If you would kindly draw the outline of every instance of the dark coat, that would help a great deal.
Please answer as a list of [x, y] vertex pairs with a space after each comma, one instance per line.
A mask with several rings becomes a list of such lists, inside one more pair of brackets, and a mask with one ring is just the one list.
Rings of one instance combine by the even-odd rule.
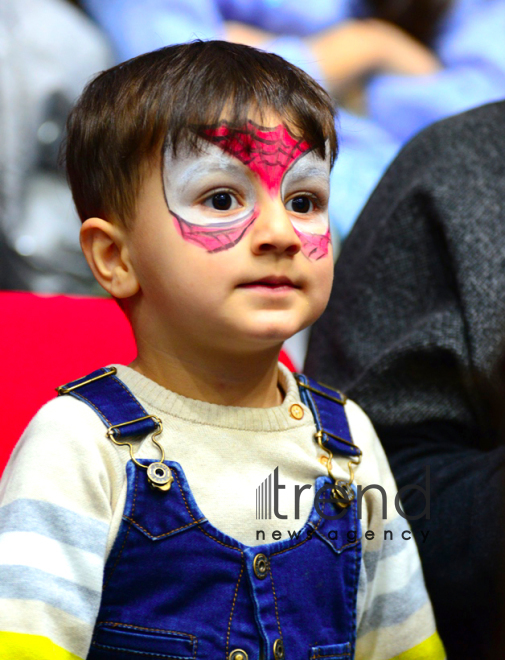
[[[335, 270], [334, 288], [328, 309], [313, 330], [305, 372], [344, 391], [362, 406], [373, 422], [389, 456], [399, 486], [424, 482], [426, 465], [431, 469], [431, 520], [412, 521], [413, 531], [430, 530], [428, 541], [419, 544], [427, 585], [433, 602], [439, 628], [451, 660], [485, 657], [495, 621], [500, 615], [500, 578], [496, 568], [505, 549], [502, 531], [504, 524], [505, 437], [500, 423], [505, 411], [505, 392], [494, 395], [494, 374], [505, 347], [505, 102], [491, 104], [438, 123], [423, 131], [400, 153], [373, 194], [344, 245]], [[406, 514], [422, 513], [425, 501], [421, 490], [409, 490], [403, 497]]]

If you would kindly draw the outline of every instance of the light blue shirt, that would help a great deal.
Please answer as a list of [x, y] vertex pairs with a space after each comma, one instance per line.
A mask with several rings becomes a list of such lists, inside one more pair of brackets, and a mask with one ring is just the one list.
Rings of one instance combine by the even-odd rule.
[[[367, 88], [368, 118], [361, 118], [344, 111], [339, 112], [340, 155], [333, 171], [330, 210], [333, 228], [343, 237], [348, 233], [364, 203], [400, 147], [419, 130], [436, 120], [487, 102], [505, 98], [505, 4], [500, 0], [460, 0], [455, 2], [440, 26], [434, 49], [444, 66], [442, 72], [429, 76], [378, 75], [372, 78]], [[83, 0], [83, 4], [111, 36], [120, 61], [169, 44], [185, 42], [196, 38], [209, 39], [224, 37], [223, 21], [239, 21], [282, 35], [261, 47], [278, 54], [302, 68], [324, 85], [322, 72], [303, 38], [328, 28], [345, 19], [367, 16], [367, 7], [364, 0], [208, 0]]]

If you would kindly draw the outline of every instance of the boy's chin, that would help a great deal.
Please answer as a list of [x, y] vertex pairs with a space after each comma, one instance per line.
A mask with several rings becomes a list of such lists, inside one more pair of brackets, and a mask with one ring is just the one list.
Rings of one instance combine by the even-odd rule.
[[263, 326], [259, 325], [250, 332], [244, 339], [244, 344], [249, 344], [251, 348], [273, 348], [280, 348], [282, 344], [300, 331], [307, 327], [309, 324], [303, 324], [297, 323], [291, 324], [288, 323], [284, 324], [270, 324]]

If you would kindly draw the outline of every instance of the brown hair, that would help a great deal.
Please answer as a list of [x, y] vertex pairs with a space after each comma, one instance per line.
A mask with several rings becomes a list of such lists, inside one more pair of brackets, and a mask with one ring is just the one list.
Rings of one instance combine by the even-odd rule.
[[188, 144], [191, 149], [198, 149], [202, 127], [217, 123], [225, 110], [230, 126], [243, 127], [251, 110], [257, 111], [260, 118], [269, 110], [279, 114], [296, 135], [308, 141], [324, 159], [328, 140], [332, 165], [337, 153], [337, 140], [334, 123], [334, 110], [329, 95], [306, 73], [278, 56], [246, 46], [220, 41], [195, 42], [167, 47], [132, 59], [98, 75], [86, 88], [70, 114], [67, 125], [66, 156], [67, 173], [75, 204], [82, 220], [95, 216], [128, 224], [135, 212], [136, 199], [146, 168], [155, 162], [161, 165], [164, 146], [169, 143], [175, 154], [180, 143]]

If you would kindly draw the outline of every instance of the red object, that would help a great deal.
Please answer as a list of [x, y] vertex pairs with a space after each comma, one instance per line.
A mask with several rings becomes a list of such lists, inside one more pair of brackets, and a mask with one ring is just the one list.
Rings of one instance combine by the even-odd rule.
[[281, 350], [279, 357], [279, 361], [283, 364], [292, 372], [296, 372], [296, 369], [289, 356], [284, 350]]
[[[110, 299], [45, 295], [17, 292], [0, 292], [0, 339], [3, 367], [0, 382], [0, 408], [2, 420], [0, 443], [0, 474], [3, 469], [15, 444], [30, 420], [41, 406], [55, 396], [55, 387], [80, 377], [96, 369], [111, 363], [127, 364], [135, 358], [136, 352], [134, 340], [128, 321], [116, 303]], [[280, 360], [294, 372], [294, 367], [287, 355], [282, 352]]]
[[263, 182], [272, 193], [279, 190], [284, 173], [296, 159], [310, 148], [309, 142], [298, 140], [281, 124], [272, 130], [262, 129], [253, 122], [248, 120], [247, 126], [242, 130], [232, 130], [226, 122], [221, 123], [218, 127], [209, 129], [204, 132], [206, 138], [227, 153], [238, 159], [250, 168]]

